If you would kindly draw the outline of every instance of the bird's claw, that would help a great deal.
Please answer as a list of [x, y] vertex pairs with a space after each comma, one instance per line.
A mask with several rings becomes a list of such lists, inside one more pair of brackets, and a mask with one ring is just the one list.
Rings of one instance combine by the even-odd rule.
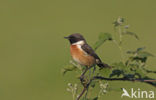
[[84, 76], [82, 74], [80, 77], [80, 81], [83, 82], [84, 80]]

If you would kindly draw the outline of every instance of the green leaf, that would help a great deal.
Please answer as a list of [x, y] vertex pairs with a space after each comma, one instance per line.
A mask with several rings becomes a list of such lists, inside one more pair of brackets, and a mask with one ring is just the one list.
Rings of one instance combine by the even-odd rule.
[[156, 71], [155, 70], [151, 70], [144, 68], [141, 69], [143, 70], [147, 73], [154, 73], [155, 75]]
[[108, 77], [109, 77], [112, 72], [113, 71], [108, 68], [104, 68], [100, 70], [99, 69], [99, 73], [101, 76]]
[[132, 61], [137, 61], [146, 62], [147, 58], [148, 57], [141, 57], [135, 56], [137, 57], [133, 57]]
[[150, 57], [154, 57], [154, 55], [146, 51], [144, 51], [145, 47], [141, 47], [141, 48], [136, 49], [138, 50], [132, 51], [127, 51], [127, 54], [133, 54], [133, 55], [129, 57], [129, 60], [133, 61], [137, 61], [146, 62], [147, 58]]
[[124, 69], [125, 68], [125, 64], [124, 66], [123, 62], [116, 62], [118, 63], [113, 63], [113, 66], [117, 68], [118, 69]]
[[139, 52], [138, 55], [138, 57], [142, 58], [147, 57], [151, 57], [149, 56], [154, 57], [154, 55], [148, 52], [144, 51], [143, 52]]
[[125, 74], [124, 77], [125, 78], [131, 79], [135, 77], [135, 74]]
[[127, 51], [127, 54], [134, 54], [142, 51], [146, 48], [144, 47], [139, 47], [141, 48], [137, 48], [137, 50], [133, 51]]
[[109, 77], [117, 76], [118, 78], [121, 74], [122, 76], [124, 72], [122, 70], [116, 69], [114, 70], [113, 70]]
[[90, 85], [93, 89], [94, 88], [97, 82], [98, 81], [92, 81]]
[[144, 47], [139, 47], [141, 48], [137, 48], [136, 52], [139, 52], [144, 50], [146, 48]]
[[141, 78], [145, 77], [145, 74], [142, 69], [138, 68], [137, 70], [136, 68], [135, 75], [139, 77], [137, 78]]
[[117, 21], [115, 21], [113, 22], [114, 26], [115, 27], [116, 27], [120, 25]]
[[66, 65], [61, 71], [61, 72], [64, 76], [68, 71], [72, 71], [77, 69], [78, 68], [72, 65]]
[[147, 58], [150, 57], [154, 57], [154, 55], [148, 52], [144, 51], [140, 52], [139, 51], [135, 57], [132, 57], [132, 61], [135, 61], [133, 60], [137, 61], [146, 62]]
[[93, 47], [94, 49], [95, 50], [101, 46], [106, 40], [112, 40], [112, 35], [109, 33], [100, 33], [98, 40], [94, 45]]
[[137, 36], [138, 35], [133, 32], [127, 31], [122, 34], [124, 35], [129, 35], [134, 36], [138, 41], [139, 39], [139, 37]]
[[127, 74], [133, 74], [135, 73], [130, 70], [131, 67], [129, 67], [123, 64], [123, 62], [117, 62], [119, 63], [115, 63], [113, 64], [114, 68], [117, 68], [115, 69], [114, 69], [110, 75], [110, 77], [114, 77], [114, 76], [118, 77], [123, 76], [128, 76], [126, 75], [130, 76]]

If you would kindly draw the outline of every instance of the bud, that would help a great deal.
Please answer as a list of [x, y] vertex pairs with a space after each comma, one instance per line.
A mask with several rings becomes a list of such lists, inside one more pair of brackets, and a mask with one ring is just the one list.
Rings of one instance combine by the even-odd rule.
[[71, 87], [73, 85], [70, 83], [68, 83], [68, 86]]

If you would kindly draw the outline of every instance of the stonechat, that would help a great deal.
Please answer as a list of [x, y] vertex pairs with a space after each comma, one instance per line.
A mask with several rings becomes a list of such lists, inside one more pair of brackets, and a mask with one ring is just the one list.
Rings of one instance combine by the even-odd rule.
[[69, 40], [70, 44], [70, 52], [73, 59], [75, 61], [81, 65], [86, 66], [88, 68], [94, 66], [94, 65], [98, 65], [100, 68], [109, 67], [107, 64], [104, 64], [95, 52], [91, 47], [91, 46], [88, 45], [85, 39], [82, 35], [78, 33], [75, 33], [68, 36], [69, 37], [64, 37], [64, 38]]

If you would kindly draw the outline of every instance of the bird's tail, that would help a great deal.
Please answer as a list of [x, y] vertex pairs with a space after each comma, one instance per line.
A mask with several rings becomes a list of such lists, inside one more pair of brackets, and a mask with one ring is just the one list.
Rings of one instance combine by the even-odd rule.
[[97, 64], [100, 68], [100, 69], [105, 68], [113, 68], [107, 64], [106, 64], [102, 62], [101, 62]]

